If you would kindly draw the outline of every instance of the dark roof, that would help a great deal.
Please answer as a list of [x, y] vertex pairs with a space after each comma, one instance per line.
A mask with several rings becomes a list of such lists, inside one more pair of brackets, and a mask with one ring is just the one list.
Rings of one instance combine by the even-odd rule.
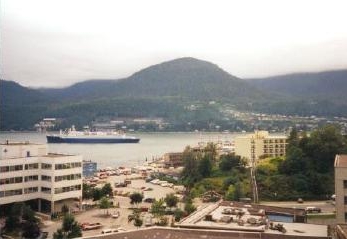
[[[200, 229], [198, 230], [190, 229], [172, 228], [166, 227], [150, 227], [152, 228], [140, 229], [126, 232], [104, 235], [98, 235], [85, 238], [94, 239], [100, 238], [103, 239], [187, 239], [185, 238], [194, 239], [237, 239], [241, 238], [246, 239], [259, 239], [263, 238], [272, 239], [312, 239], [317, 237], [303, 236], [297, 236], [281, 234], [271, 234], [255, 232], [242, 232], [232, 231], [210, 230], [206, 230]], [[319, 238], [324, 239], [329, 237], [319, 237]]]

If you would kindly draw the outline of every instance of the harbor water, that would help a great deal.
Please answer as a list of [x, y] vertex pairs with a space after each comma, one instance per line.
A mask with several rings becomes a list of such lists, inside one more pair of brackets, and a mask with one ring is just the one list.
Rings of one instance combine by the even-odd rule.
[[[129, 167], [143, 164], [159, 158], [168, 152], [182, 152], [187, 145], [192, 147], [197, 146], [201, 142], [231, 141], [237, 135], [233, 133], [202, 133], [198, 132], [188, 133], [178, 133], [137, 133], [132, 135], [140, 138], [140, 143], [130, 144], [48, 144], [48, 149], [50, 153], [74, 154], [78, 154], [82, 155], [84, 160], [91, 160], [97, 162], [99, 168], [125, 166]], [[26, 133], [21, 132], [7, 133], [1, 132], [0, 137], [0, 142], [3, 143], [7, 140], [15, 142], [23, 142], [28, 141], [31, 143], [46, 143], [46, 134], [34, 132]]]

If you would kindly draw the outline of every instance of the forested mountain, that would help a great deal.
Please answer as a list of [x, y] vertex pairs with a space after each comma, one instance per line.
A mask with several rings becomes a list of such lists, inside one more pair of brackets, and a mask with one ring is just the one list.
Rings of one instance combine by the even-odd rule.
[[28, 129], [29, 125], [33, 128], [33, 122], [37, 122], [38, 117], [47, 110], [48, 104], [52, 102], [51, 98], [46, 95], [35, 90], [24, 87], [14, 82], [1, 80], [0, 83], [0, 130], [13, 129]]
[[256, 87], [263, 90], [281, 93], [289, 96], [309, 100], [332, 100], [337, 103], [347, 104], [346, 98], [347, 86], [347, 70], [337, 70], [333, 71], [330, 71], [314, 73], [300, 73], [283, 75], [264, 78], [252, 79], [248, 79], [247, 82]]
[[216, 65], [205, 61], [187, 57], [174, 60], [155, 65], [142, 70], [125, 79], [113, 80], [94, 80], [82, 82], [63, 89], [41, 89], [42, 92], [50, 95], [57, 99], [64, 99], [85, 100], [105, 98], [150, 98], [161, 97], [180, 98], [194, 100], [225, 100], [229, 101], [252, 100], [258, 100], [267, 96], [266, 94], [236, 77], [231, 75], [220, 68]]
[[[255, 79], [246, 81], [231, 75], [212, 63], [188, 57], [166, 62], [145, 68], [127, 78], [110, 80], [91, 80], [78, 83], [66, 88], [56, 89], [31, 89], [23, 87], [16, 83], [2, 80], [0, 84], [1, 91], [0, 124], [0, 130], [9, 130], [32, 129], [33, 125], [45, 117], [63, 118], [64, 127], [73, 124], [80, 126], [101, 118], [110, 119], [116, 117], [162, 117], [177, 129], [180, 130], [182, 125], [190, 124], [192, 129], [197, 128], [205, 128], [212, 124], [221, 124], [227, 117], [221, 112], [227, 107], [236, 109], [269, 113], [309, 115], [347, 115], [346, 101], [344, 78], [346, 71], [341, 71], [313, 74], [296, 74], [291, 78], [287, 76], [273, 77], [269, 79]], [[336, 91], [334, 102], [324, 95], [324, 89], [331, 95]], [[199, 106], [192, 111], [190, 105]], [[306, 82], [301, 87], [299, 82]], [[212, 100], [215, 104], [209, 104]], [[293, 86], [290, 84], [292, 78]], [[308, 75], [308, 80], [304, 76]]]

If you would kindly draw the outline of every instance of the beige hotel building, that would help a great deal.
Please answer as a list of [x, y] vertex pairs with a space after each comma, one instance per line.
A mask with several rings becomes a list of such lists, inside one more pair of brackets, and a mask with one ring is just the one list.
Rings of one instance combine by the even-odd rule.
[[261, 157], [274, 157], [285, 156], [287, 141], [287, 137], [284, 135], [271, 135], [266, 131], [255, 131], [255, 133], [242, 135], [235, 138], [235, 154], [248, 159], [249, 164], [257, 161]]
[[17, 202], [26, 202], [33, 206], [33, 209], [43, 212], [49, 213], [61, 211], [61, 207], [66, 200], [71, 201], [76, 200], [77, 204], [82, 199], [82, 156], [57, 154], [48, 153], [47, 144], [35, 144], [27, 142], [23, 143], [16, 143], [7, 141], [4, 143], [0, 144], [0, 208], [6, 205]]

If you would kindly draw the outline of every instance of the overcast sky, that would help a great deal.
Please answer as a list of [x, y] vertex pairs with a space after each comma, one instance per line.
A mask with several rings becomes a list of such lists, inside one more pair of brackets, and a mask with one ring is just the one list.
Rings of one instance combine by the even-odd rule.
[[0, 24], [0, 56], [1, 78], [15, 81], [25, 86], [40, 87], [48, 87], [65, 86], [88, 79], [116, 79], [126, 77], [148, 66], [181, 57], [189, 56], [212, 62], [234, 75], [242, 78], [267, 76], [292, 72], [313, 71], [347, 68], [347, 0], [322, 0], [256, 0], [252, 1], [242, 0], [118, 0], [0, 0], [1, 15]]

